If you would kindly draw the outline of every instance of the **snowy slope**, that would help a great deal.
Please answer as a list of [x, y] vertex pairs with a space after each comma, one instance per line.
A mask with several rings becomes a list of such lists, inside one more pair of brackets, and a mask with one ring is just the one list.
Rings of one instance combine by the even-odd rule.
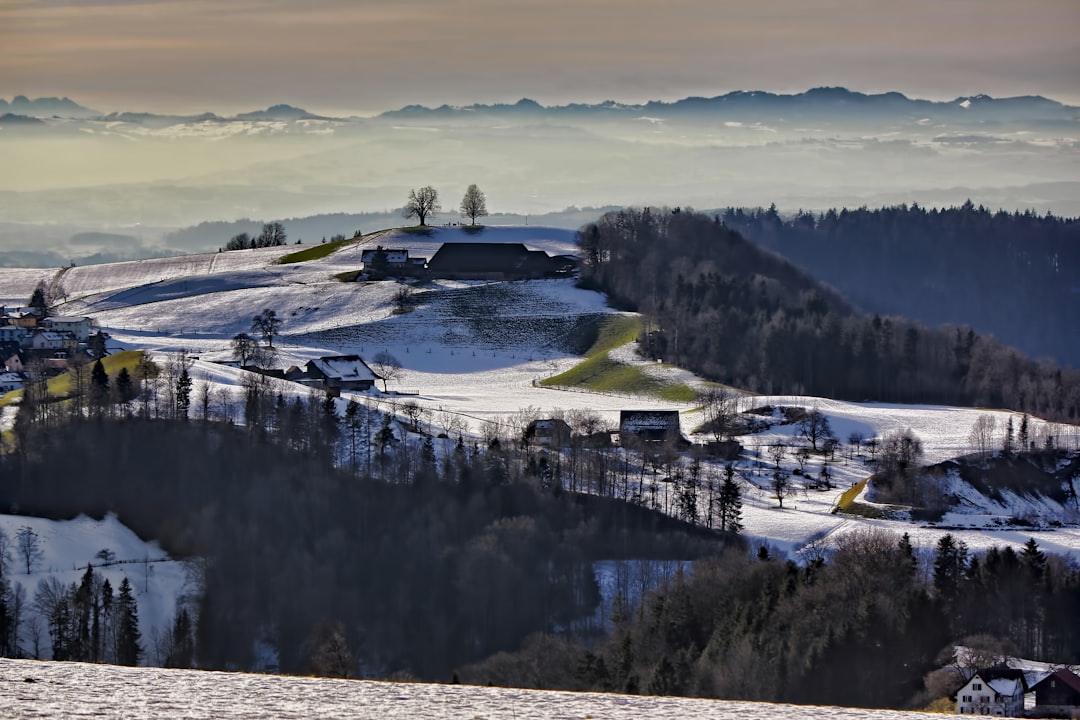
[[[145, 542], [111, 515], [99, 521], [81, 515], [75, 519], [58, 521], [14, 515], [0, 515], [0, 527], [11, 545], [8, 581], [25, 589], [28, 602], [32, 602], [39, 582], [52, 576], [65, 585], [78, 584], [88, 564], [92, 564], [95, 573], [107, 578], [116, 593], [124, 577], [128, 578], [137, 601], [145, 662], [154, 661], [151, 644], [152, 633], [172, 629], [177, 597], [199, 592], [192, 586], [185, 563], [171, 559], [155, 542]], [[38, 535], [41, 558], [33, 564], [28, 574], [16, 551], [16, 534], [22, 526], [31, 528]], [[33, 649], [30, 627], [22, 627], [22, 648]], [[105, 548], [116, 556], [112, 563], [106, 565], [95, 555]], [[43, 657], [50, 657], [50, 644], [47, 636], [42, 629], [41, 646]]]
[[[532, 407], [546, 415], [558, 410], [585, 409], [597, 413], [613, 429], [622, 409], [680, 409], [684, 432], [703, 424], [700, 407], [645, 398], [540, 387], [538, 381], [572, 367], [580, 358], [571, 352], [575, 331], [611, 310], [602, 295], [576, 288], [567, 280], [496, 282], [431, 282], [412, 284], [415, 308], [395, 315], [393, 295], [403, 286], [396, 282], [339, 282], [333, 275], [358, 268], [363, 250], [378, 246], [408, 249], [411, 255], [431, 257], [443, 242], [516, 242], [557, 255], [575, 252], [573, 231], [520, 226], [490, 227], [474, 234], [457, 227], [437, 227], [424, 234], [394, 230], [371, 234], [319, 260], [278, 266], [274, 261], [296, 247], [241, 251], [66, 269], [57, 281], [69, 295], [64, 313], [91, 315], [122, 347], [145, 348], [162, 359], [181, 349], [200, 358], [191, 371], [195, 382], [212, 384], [215, 393], [237, 396], [244, 375], [240, 371], [211, 362], [231, 359], [229, 340], [238, 332], [251, 332], [251, 316], [264, 308], [273, 308], [285, 322], [275, 343], [281, 368], [321, 355], [356, 353], [367, 358], [386, 350], [400, 361], [404, 370], [388, 389], [416, 393], [407, 397], [434, 413], [455, 413], [465, 421], [468, 432], [479, 434], [485, 422], [505, 422], [521, 408]], [[738, 468], [744, 487], [744, 527], [748, 536], [788, 553], [814, 552], [846, 533], [872, 525], [912, 534], [916, 543], [928, 546], [949, 530], [976, 549], [1002, 543], [1021, 545], [1032, 532], [995, 527], [992, 518], [950, 517], [936, 527], [831, 514], [842, 491], [871, 474], [865, 457], [850, 459], [843, 452], [827, 464], [835, 488], [824, 491], [807, 489], [800, 480], [781, 510], [769, 489], [763, 448], [778, 442], [799, 445], [789, 424], [741, 439], [750, 456]], [[852, 432], [879, 438], [895, 430], [911, 429], [923, 442], [927, 464], [970, 452], [969, 433], [976, 419], [989, 412], [1003, 428], [1008, 413], [951, 407], [846, 402], [806, 397], [755, 397], [744, 401], [744, 408], [762, 405], [816, 407], [829, 417], [834, 433], [843, 443]], [[639, 359], [630, 345], [610, 353], [618, 361], [646, 366], [646, 371], [669, 381], [700, 385], [700, 380], [684, 370]], [[1037, 533], [1043, 549], [1080, 555], [1080, 532], [1074, 524]], [[39, 277], [52, 282], [57, 271], [0, 270], [0, 288], [18, 287], [23, 298]], [[1079, 428], [1053, 425], [1060, 447], [1080, 447]], [[400, 398], [373, 393], [349, 396], [384, 407]], [[658, 504], [667, 506], [670, 484], [650, 477]], [[307, 395], [307, 387], [280, 382], [282, 393]], [[818, 474], [823, 463], [817, 456], [808, 463], [807, 474]], [[1036, 436], [1046, 424], [1034, 419], [1031, 432]], [[783, 464], [790, 473], [796, 462], [789, 455]]]
[[648, 718], [659, 720], [733, 720], [750, 717], [765, 720], [915, 720], [926, 717], [924, 713], [664, 697], [526, 690], [503, 688], [297, 677], [31, 661], [0, 659], [0, 714], [13, 720], [25, 718], [64, 719], [72, 717], [137, 718], [182, 718], [224, 720], [283, 718], [300, 719], [314, 718], [471, 720], [513, 718], [517, 720], [563, 719], [624, 720]]

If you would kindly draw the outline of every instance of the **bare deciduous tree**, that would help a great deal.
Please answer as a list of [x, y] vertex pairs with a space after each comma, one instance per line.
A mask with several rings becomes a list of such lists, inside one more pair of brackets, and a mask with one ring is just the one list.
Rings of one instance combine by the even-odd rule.
[[969, 442], [974, 450], [979, 453], [984, 455], [991, 451], [993, 440], [993, 434], [996, 427], [996, 420], [992, 415], [986, 414], [980, 414], [974, 423], [969, 435]]
[[725, 386], [715, 386], [708, 389], [702, 394], [703, 406], [707, 427], [713, 434], [717, 442], [730, 438], [735, 429], [735, 420], [737, 416], [737, 397], [733, 391]]
[[31, 574], [33, 567], [43, 558], [43, 552], [41, 548], [39, 535], [29, 526], [22, 526], [16, 533], [16, 546], [18, 556], [21, 562], [25, 567], [26, 574]]
[[384, 392], [387, 392], [387, 386], [389, 381], [397, 379], [402, 374], [402, 365], [396, 358], [387, 351], [379, 351], [373, 359], [372, 364], [372, 368], [378, 376], [382, 379], [384, 386]]
[[818, 449], [818, 442], [832, 436], [832, 432], [828, 417], [821, 413], [817, 407], [815, 407], [808, 412], [798, 424], [800, 435], [812, 443], [812, 449], [816, 452]]
[[252, 329], [258, 332], [267, 343], [268, 347], [273, 348], [273, 338], [279, 334], [283, 321], [274, 310], [267, 308], [252, 318]]
[[471, 184], [467, 189], [461, 202], [460, 209], [463, 217], [469, 217], [471, 225], [476, 225], [476, 218], [488, 215], [488, 211], [486, 207], [486, 198], [484, 193], [480, 190], [476, 184]]
[[426, 225], [426, 219], [441, 209], [438, 198], [438, 192], [431, 186], [426, 186], [416, 190], [410, 190], [408, 200], [404, 208], [403, 214], [405, 218], [417, 217], [420, 226]]
[[258, 348], [258, 343], [252, 336], [247, 333], [238, 333], [232, 338], [231, 347], [233, 356], [242, 368], [250, 364]]

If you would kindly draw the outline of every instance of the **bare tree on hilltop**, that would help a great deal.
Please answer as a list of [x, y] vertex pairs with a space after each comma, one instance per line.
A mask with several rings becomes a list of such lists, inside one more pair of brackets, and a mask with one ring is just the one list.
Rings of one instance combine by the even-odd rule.
[[268, 348], [273, 348], [273, 338], [278, 335], [283, 321], [274, 310], [268, 308], [253, 317], [252, 322], [252, 329], [258, 332], [267, 343]]
[[486, 198], [484, 193], [480, 190], [476, 184], [471, 184], [467, 189], [460, 205], [460, 210], [463, 217], [469, 217], [471, 225], [476, 225], [476, 217], [487, 216], [489, 213], [486, 207]]
[[416, 190], [410, 190], [408, 201], [404, 208], [403, 214], [406, 219], [416, 217], [421, 226], [426, 225], [426, 219], [441, 209], [438, 198], [438, 192], [431, 186], [426, 186]]

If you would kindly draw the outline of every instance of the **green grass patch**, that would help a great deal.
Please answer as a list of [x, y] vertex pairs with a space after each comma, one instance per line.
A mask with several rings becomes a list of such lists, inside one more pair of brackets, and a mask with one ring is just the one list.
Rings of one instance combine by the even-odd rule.
[[585, 354], [589, 357], [606, 353], [636, 340], [641, 330], [641, 321], [639, 317], [626, 315], [610, 315], [603, 323], [593, 344]]
[[337, 280], [343, 282], [355, 282], [361, 273], [361, 270], [354, 270], [334, 274], [333, 277]]
[[461, 226], [460, 229], [465, 233], [470, 235], [474, 235], [482, 233], [485, 229], [485, 226], [481, 225], [469, 225], [465, 226]]
[[324, 258], [346, 245], [358, 241], [358, 237], [342, 239], [310, 246], [298, 251], [285, 255], [277, 260], [275, 264], [290, 264], [309, 261]]
[[[123, 367], [133, 374], [143, 356], [143, 350], [127, 350], [103, 358], [102, 363], [104, 368], [112, 379]], [[55, 398], [63, 398], [71, 394], [74, 379], [71, 371], [46, 380], [49, 396]], [[23, 390], [15, 390], [0, 397], [0, 407], [5, 406], [21, 398]], [[87, 366], [86, 372], [89, 373], [92, 368], [92, 364]]]
[[881, 508], [853, 501], [848, 506], [841, 510], [838, 506], [837, 511], [843, 514], [872, 519], [890, 519], [892, 514]]
[[549, 387], [559, 386], [584, 388], [596, 392], [613, 392], [627, 394], [649, 395], [673, 402], [692, 402], [696, 396], [695, 390], [684, 384], [667, 383], [648, 374], [645, 366], [630, 366], [612, 360], [608, 354], [611, 350], [636, 340], [641, 328], [640, 319], [633, 316], [613, 315], [601, 326], [596, 339], [586, 354], [586, 359], [564, 373], [542, 380], [541, 385]]

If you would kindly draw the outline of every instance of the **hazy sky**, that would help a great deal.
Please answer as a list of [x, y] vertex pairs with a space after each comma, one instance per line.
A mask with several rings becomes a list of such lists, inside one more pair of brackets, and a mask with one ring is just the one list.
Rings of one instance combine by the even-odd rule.
[[839, 85], [868, 92], [898, 90], [914, 97], [945, 99], [982, 92], [996, 96], [1039, 94], [1080, 105], [1080, 0], [594, 0], [0, 0], [0, 97], [65, 95], [100, 110], [203, 111], [234, 112], [284, 102], [323, 112], [376, 112], [409, 104], [509, 102], [526, 95], [546, 104], [609, 99], [632, 102], [755, 89], [794, 93], [819, 85]]

